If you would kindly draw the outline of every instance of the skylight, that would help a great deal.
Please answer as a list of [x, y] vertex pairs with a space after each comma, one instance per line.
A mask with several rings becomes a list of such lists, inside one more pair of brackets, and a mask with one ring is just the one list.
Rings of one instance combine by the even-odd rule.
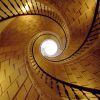
[[50, 39], [48, 39], [44, 41], [43, 42], [41, 45], [41, 52], [43, 56], [47, 56], [50, 57], [54, 56], [57, 52], [58, 48], [57, 44], [54, 40]]

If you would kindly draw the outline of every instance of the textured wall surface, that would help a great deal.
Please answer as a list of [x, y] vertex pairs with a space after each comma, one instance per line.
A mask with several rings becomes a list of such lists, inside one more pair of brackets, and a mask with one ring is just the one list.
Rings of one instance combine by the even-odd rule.
[[96, 0], [80, 0], [82, 1], [78, 0], [47, 0], [49, 1], [43, 0], [39, 0], [37, 1], [43, 2], [50, 5], [50, 3], [52, 7], [53, 6], [58, 9], [65, 19], [69, 29], [70, 33], [70, 42], [69, 46], [66, 51], [65, 54], [65, 55], [69, 55], [68, 56], [72, 54], [73, 52], [74, 51], [78, 49], [76, 48], [79, 48], [82, 43], [87, 35], [88, 32], [90, 28], [93, 18], [95, 10], [96, 4]]
[[[42, 16], [38, 15], [32, 16], [34, 15], [26, 15], [24, 16], [18, 16], [10, 23], [5, 21], [4, 23], [0, 23], [2, 27], [0, 27], [1, 32], [0, 37], [0, 100], [54, 100], [60, 100], [59, 96], [54, 92], [58, 90], [55, 89], [55, 91], [51, 90], [50, 85], [51, 79], [49, 78], [47, 83], [49, 83], [49, 88], [44, 82], [44, 81], [35, 74], [28, 70], [29, 66], [27, 62], [27, 58], [25, 50], [31, 38], [35, 35], [44, 31], [50, 31], [58, 34], [55, 36], [59, 36], [61, 40], [64, 38], [64, 34], [62, 28], [53, 20], [47, 17]], [[49, 61], [42, 56], [40, 50], [39, 44], [41, 43], [41, 40], [38, 40], [35, 45], [34, 49], [34, 53], [36, 60], [41, 67], [48, 73], [53, 76], [64, 81], [83, 86], [98, 89], [100, 89], [100, 78], [99, 80], [100, 74], [100, 42], [98, 42], [100, 37], [98, 36], [99, 37], [96, 44], [96, 42], [95, 42], [90, 49], [81, 56], [69, 62], [59, 63], [57, 63]], [[37, 0], [51, 6], [54, 6], [63, 16], [64, 17], [69, 29], [70, 33], [70, 42], [69, 47], [65, 50], [64, 54], [58, 57], [58, 59], [63, 58], [72, 54], [81, 45], [85, 38], [86, 37], [91, 25], [93, 18], [96, 4], [95, 0], [83, 0], [46, 0]], [[0, 1], [0, 6], [5, 9], [6, 13], [11, 14], [2, 4]], [[11, 10], [16, 14], [13, 8], [12, 9], [9, 3], [8, 4]], [[0, 9], [1, 16], [2, 15], [6, 18], [6, 14], [2, 13]], [[2, 0], [7, 3], [8, 1]], [[90, 98], [94, 97], [92, 96], [90, 95]], [[62, 89], [59, 91], [63, 92]], [[45, 39], [44, 37], [41, 39]], [[22, 11], [25, 11], [25, 7], [24, 10]], [[62, 96], [63, 97], [66, 95]]]
[[[48, 60], [44, 59], [40, 56], [37, 56], [36, 51], [35, 54], [37, 61], [42, 68], [44, 68], [46, 72], [50, 73], [51, 75], [55, 76], [59, 79], [63, 80], [67, 82], [73, 83], [79, 85], [85, 86], [87, 87], [96, 88], [100, 89], [100, 84], [99, 86], [100, 82], [99, 78], [100, 76], [99, 77], [100, 67], [99, 68], [100, 63], [99, 52], [100, 46], [99, 48], [99, 44], [98, 42], [96, 46], [95, 46], [85, 54], [79, 58], [69, 62], [68, 64], [68, 62], [63, 64], [62, 63], [58, 64], [54, 62], [48, 62]], [[96, 49], [93, 49], [94, 48]], [[39, 54], [39, 51], [38, 52]], [[46, 63], [47, 62], [49, 63]]]
[[[28, 100], [32, 99], [30, 100], [42, 99], [42, 97], [40, 95], [41, 93], [38, 93], [36, 87], [32, 82], [32, 79], [30, 79], [29, 75], [26, 69], [25, 56], [25, 47], [28, 43], [32, 36], [42, 31], [47, 27], [48, 32], [50, 30], [51, 30], [58, 33], [59, 32], [61, 33], [62, 31], [58, 25], [56, 25], [56, 23], [50, 19], [44, 17], [38, 16], [23, 16], [21, 17], [15, 18], [15, 20], [10, 23], [5, 29], [2, 33], [1, 36], [0, 54], [0, 100], [7, 100], [11, 99], [24, 100], [25, 98]], [[53, 95], [55, 94], [49, 94], [53, 92], [49, 91], [48, 87], [47, 88], [47, 89], [49, 92], [46, 98], [46, 100], [51, 98], [52, 96], [49, 95]], [[48, 25], [59, 27], [55, 29], [52, 27], [49, 28], [47, 25]], [[45, 84], [41, 85], [43, 86], [40, 85], [41, 88], [46, 88]], [[42, 90], [42, 96], [43, 94], [44, 96], [43, 92], [44, 90], [46, 95], [47, 93], [47, 91], [43, 89]], [[42, 21], [45, 22], [44, 25], [43, 25]], [[55, 95], [56, 96], [52, 97], [54, 98], [57, 96]], [[38, 90], [39, 92], [39, 89]], [[35, 98], [32, 98], [33, 97]]]

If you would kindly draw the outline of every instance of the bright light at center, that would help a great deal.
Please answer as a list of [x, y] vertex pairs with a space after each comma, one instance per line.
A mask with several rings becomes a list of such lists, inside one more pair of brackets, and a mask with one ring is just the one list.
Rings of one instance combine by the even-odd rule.
[[25, 8], [28, 12], [29, 8], [27, 4], [26, 3]]
[[44, 41], [41, 46], [41, 53], [45, 56], [52, 56], [56, 54], [58, 48], [56, 42], [50, 39], [48, 39]]

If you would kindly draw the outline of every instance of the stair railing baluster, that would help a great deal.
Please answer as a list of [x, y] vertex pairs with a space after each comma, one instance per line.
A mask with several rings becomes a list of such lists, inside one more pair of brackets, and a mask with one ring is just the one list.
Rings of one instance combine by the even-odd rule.
[[79, 89], [85, 97], [87, 100], [89, 100], [89, 99], [85, 93], [80, 89]]
[[43, 11], [42, 13], [42, 7], [40, 2], [39, 5], [40, 3], [39, 7], [40, 5], [40, 11], [42, 15]]
[[45, 82], [47, 85], [47, 81], [48, 79], [46, 74], [45, 78]]
[[22, 4], [22, 5], [24, 8], [27, 14], [29, 14], [29, 13], [26, 9], [24, 4], [22, 0], [20, 0]]
[[33, 11], [34, 9], [34, 14], [36, 14], [34, 5], [32, 1], [33, 0], [30, 0], [32, 5]]
[[29, 4], [28, 5], [28, 0], [26, 0], [26, 3], [28, 7], [31, 14], [32, 14], [31, 8]]
[[92, 94], [100, 100], [100, 98], [96, 93], [92, 93]]
[[39, 10], [37, 2], [35, 2], [37, 11], [38, 15], [39, 14]]
[[68, 92], [65, 85], [63, 84], [64, 89], [65, 93], [67, 96], [69, 100], [71, 100]]
[[25, 14], [18, 3], [16, 2], [18, 1], [14, 0], [17, 5], [23, 14]]
[[4, 10], [0, 8], [1, 11], [8, 17], [10, 17]]
[[11, 2], [10, 0], [7, 1], [10, 3], [10, 4], [14, 9], [17, 13], [18, 15], [19, 13], [15, 7]]
[[80, 100], [79, 96], [76, 94], [75, 90], [71, 87], [70, 87], [72, 90], [77, 100]]
[[60, 90], [59, 83], [60, 82], [56, 81], [57, 91], [59, 95], [60, 97], [61, 95]]
[[42, 71], [41, 78], [42, 80], [43, 77], [43, 73]]
[[11, 11], [13, 10], [10, 10], [10, 8], [1, 0], [0, 2], [8, 9], [12, 15], [16, 15]]
[[52, 77], [50, 81], [50, 83], [51, 81], [50, 86], [52, 89], [53, 87]]

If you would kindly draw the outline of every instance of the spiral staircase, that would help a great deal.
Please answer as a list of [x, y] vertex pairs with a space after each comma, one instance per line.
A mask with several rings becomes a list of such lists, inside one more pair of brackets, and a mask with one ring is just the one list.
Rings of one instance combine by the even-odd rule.
[[[0, 0], [0, 100], [100, 100], [100, 43], [99, 38], [100, 40], [100, 0]], [[53, 39], [57, 44], [59, 48], [56, 56], [51, 57], [42, 55], [40, 48], [41, 48], [41, 44], [47, 39]]]

